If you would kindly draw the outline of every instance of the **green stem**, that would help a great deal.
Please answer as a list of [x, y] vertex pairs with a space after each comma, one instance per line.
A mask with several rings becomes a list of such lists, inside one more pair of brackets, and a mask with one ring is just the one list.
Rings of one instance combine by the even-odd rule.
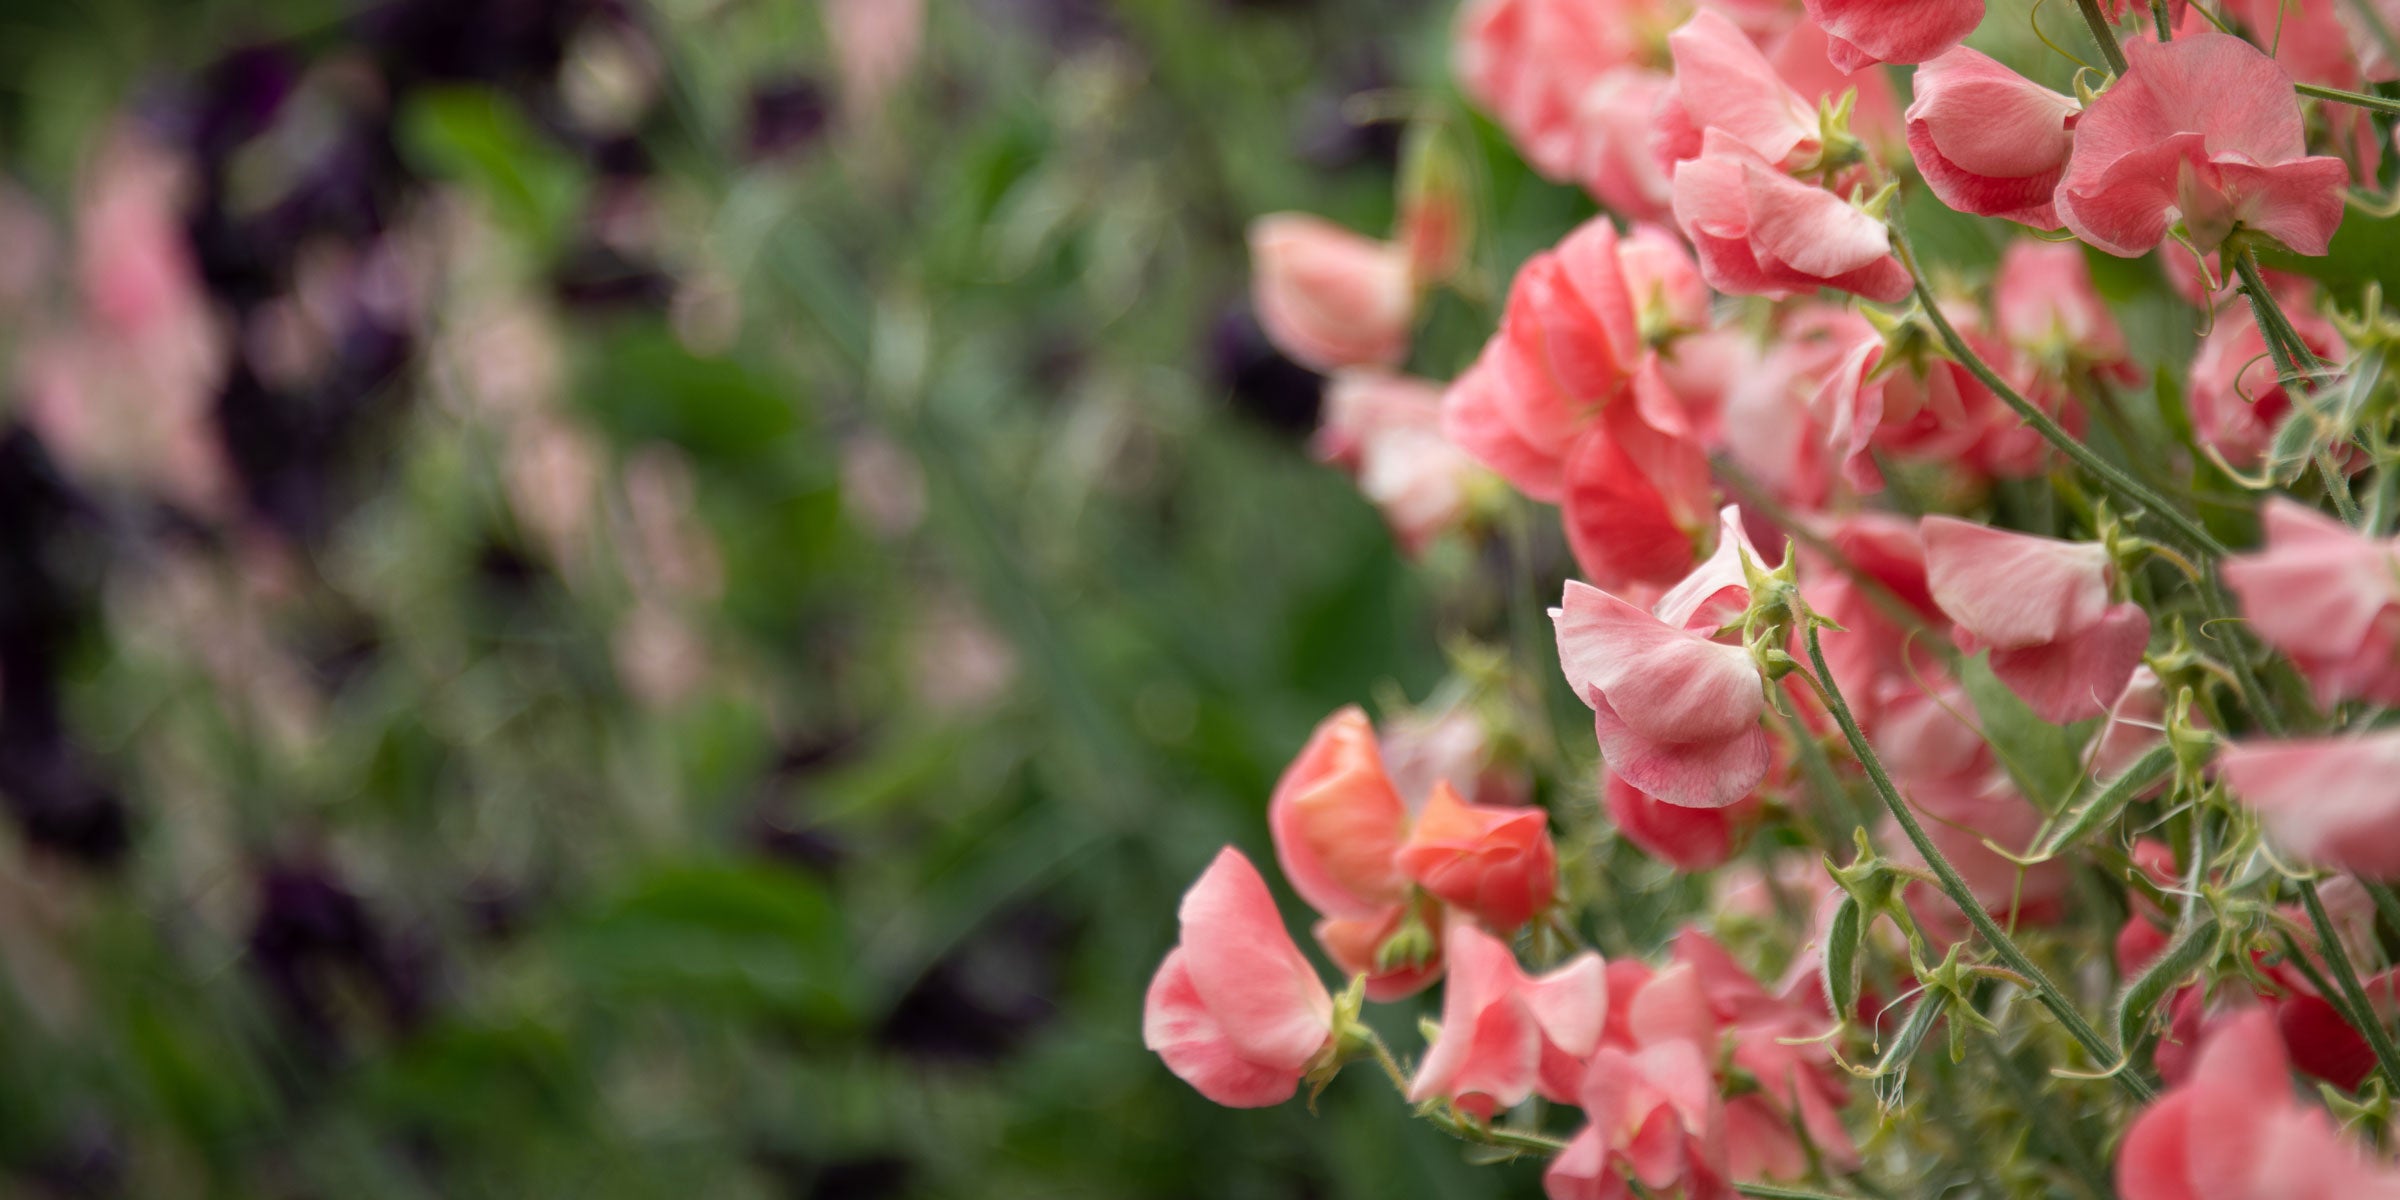
[[2400, 100], [2309, 83], [2294, 83], [2294, 90], [2301, 95], [2367, 109], [2387, 115], [2400, 115]]
[[[2247, 300], [2279, 375], [2279, 385], [2302, 401], [2302, 406], [2314, 414], [2312, 375], [2322, 365], [2265, 282], [2253, 248], [2245, 244], [2233, 258]], [[2314, 455], [2314, 463], [2342, 521], [2356, 528], [2363, 520], [2346, 476], [2328, 449]]]
[[2314, 879], [2303, 879], [2299, 885], [2302, 901], [2317, 934], [2325, 959], [2360, 1030], [2371, 1046], [2387, 1083], [2400, 1087], [2400, 1046], [2395, 1046], [2391, 1034], [2375, 1011], [2323, 906]]
[[1934, 844], [1889, 777], [1840, 692], [1823, 655], [1819, 631], [1794, 592], [1785, 601], [1803, 626], [1814, 677], [1804, 672], [1840, 728], [1888, 811], [1934, 874], [1942, 890], [2005, 965], [2027, 979], [2035, 997], [2098, 1064], [2112, 1068], [2112, 1078], [2137, 1100], [2147, 1102], [2156, 1094], [2149, 1082], [2086, 1020], [2060, 988], [1991, 917], [1953, 865]]
[[1766, 1200], [1846, 1200], [1834, 1194], [1764, 1183], [1736, 1183], [1733, 1189], [1741, 1195]]
[[2231, 552], [2202, 526], [2163, 497], [2090, 449], [2005, 381], [1975, 353], [1941, 311], [1903, 230], [1895, 219], [1891, 224], [1895, 244], [1912, 277], [1922, 310], [1952, 356], [2052, 446], [2094, 476], [2122, 500], [2141, 509], [2171, 529], [2193, 549], [2205, 557], [2222, 558]]
[[2113, 72], [2121, 77], [2126, 71], [2128, 63], [2112, 26], [2097, 0], [2078, 0], [2078, 5], [2095, 41]]

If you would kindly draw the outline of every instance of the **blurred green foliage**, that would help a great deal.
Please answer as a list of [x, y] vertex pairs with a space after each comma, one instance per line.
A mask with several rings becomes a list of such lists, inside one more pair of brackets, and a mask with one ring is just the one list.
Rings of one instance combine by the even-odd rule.
[[[1373, 1197], [1532, 1194], [1531, 1169], [1472, 1169], [1371, 1077], [1273, 1113], [1227, 1113], [1193, 1095], [1139, 1046], [1139, 1003], [1185, 881], [1228, 840], [1265, 859], [1263, 804], [1273, 777], [1318, 717], [1391, 686], [1421, 696], [1442, 670], [1431, 596], [1348, 483], [1304, 454], [1306, 417], [1231, 386], [1249, 217], [1301, 207], [1377, 232], [1390, 222], [1391, 162], [1340, 111], [1348, 95], [1389, 87], [1447, 106], [1442, 3], [935, 0], [921, 59], [880, 116], [843, 115], [791, 153], [745, 153], [753, 95], [779, 79], [834, 84], [812, 3], [426, 4], [463, 57], [508, 46], [530, 11], [575, 10], [559, 60], [438, 71], [365, 34], [343, 4], [11, 4], [0, 34], [0, 168], [68, 226], [95, 149], [128, 111], [179, 129], [231, 50], [280, 46], [305, 79], [372, 69], [364, 106], [407, 179], [385, 216], [464, 210], [480, 241], [437, 259], [405, 366], [338, 399], [368, 414], [329, 445], [290, 448], [330, 477], [307, 521], [271, 521], [258, 499], [196, 540], [159, 531], [138, 494], [71, 480], [99, 516], [41, 531], [75, 605], [58, 649], [68, 737], [130, 815], [129, 850], [103, 863], [12, 840], [0, 913], [0, 1191], [27, 1196], [1216, 1196]], [[460, 344], [527, 310], [556, 342], [555, 418], [593, 438], [605, 478], [584, 517], [616, 530], [636, 463], [670, 447], [722, 586], [681, 604], [698, 681], [663, 701], [631, 689], [618, 640], [647, 604], [625, 535], [598, 538], [599, 571], [563, 558], [515, 493], [506, 437], [457, 396]], [[601, 168], [560, 107], [578, 72], [601, 67], [589, 29], [627, 30], [656, 75], [631, 133], [650, 166], [629, 180]], [[611, 198], [646, 211], [671, 300], [590, 306], [567, 287]], [[1480, 126], [1499, 272], [1590, 210], [1574, 193], [1536, 184]], [[1428, 372], [1463, 363], [1491, 318], [1451, 300], [1425, 339]], [[922, 519], [892, 527], [860, 509], [861, 473], [903, 492], [921, 479]], [[172, 622], [175, 579], [215, 599]]]

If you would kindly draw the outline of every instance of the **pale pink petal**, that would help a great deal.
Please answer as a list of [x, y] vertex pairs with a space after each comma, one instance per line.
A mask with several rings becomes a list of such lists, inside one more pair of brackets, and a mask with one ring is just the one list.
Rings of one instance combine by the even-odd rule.
[[1193, 987], [1242, 1057], [1268, 1067], [1297, 1071], [1311, 1061], [1330, 1037], [1332, 1001], [1321, 980], [1289, 936], [1263, 878], [1241, 852], [1227, 846], [1186, 893], [1179, 912], [1182, 933], [1180, 951]]
[[1155, 975], [1145, 998], [1143, 1027], [1144, 1045], [1159, 1055], [1171, 1071], [1210, 1100], [1229, 1107], [1244, 1108], [1273, 1106], [1290, 1098], [1296, 1092], [1301, 1072], [1259, 1064], [1244, 1057], [1200, 998], [1188, 972], [1183, 951], [1171, 951]]
[[2093, 625], [2052, 642], [2017, 648], [1993, 648], [1989, 662], [1994, 674], [2043, 719], [2060, 725], [2104, 715], [2115, 698], [2123, 693], [2135, 669], [2140, 666], [2150, 631], [2150, 617], [2137, 605], [2126, 603], [2111, 607]]
[[1829, 35], [1852, 48], [1846, 53], [1837, 52], [1835, 60], [1849, 70], [1870, 62], [1922, 63], [1961, 42], [1983, 20], [1984, 0], [1805, 0], [1809, 15], [1824, 26]]
[[2108, 606], [2108, 562], [2105, 547], [2097, 543], [2075, 543], [1998, 529], [1943, 516], [1927, 516], [1921, 524], [1931, 593], [1944, 612], [1983, 643], [2004, 649], [2049, 643], [2093, 625]]
[[2271, 841], [2302, 858], [2382, 878], [2400, 877], [2400, 786], [2400, 732], [2381, 732], [2352, 738], [2233, 744], [2220, 751], [2216, 772], [2236, 798], [2257, 813]]
[[1687, 631], [1672, 628], [1652, 614], [1591, 586], [1571, 581], [1566, 586], [1562, 609], [1554, 611], [1562, 664], [1569, 683], [1589, 700], [1591, 692], [1605, 695], [1639, 737], [1674, 742], [1693, 742], [1729, 738], [1756, 724], [1766, 707], [1757, 671], [1743, 647], [1714, 643]]

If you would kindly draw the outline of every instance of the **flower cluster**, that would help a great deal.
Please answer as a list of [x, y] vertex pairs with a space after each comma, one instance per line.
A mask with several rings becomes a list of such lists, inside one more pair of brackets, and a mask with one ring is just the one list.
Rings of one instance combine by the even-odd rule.
[[[1464, 754], [1454, 776], [1400, 781], [1361, 711], [1328, 720], [1267, 804], [1278, 859], [1360, 1002], [1396, 1003], [1441, 980], [1440, 1015], [1413, 1070], [1389, 1052], [1362, 1007], [1328, 1003], [1313, 976], [1267, 1003], [1207, 1000], [1232, 1044], [1306, 1027], [1245, 1061], [1277, 1072], [1261, 1100], [1372, 1052], [1420, 1113], [1456, 1136], [1547, 1159], [1551, 1197], [1724, 1196], [1765, 1180], [1931, 1195], [1925, 1163], [1954, 1163], [1988, 1195], [2070, 1190], [2156, 1198], [2389, 1196], [2400, 1177], [2343, 1124], [2381, 1130], [2400, 1071], [2391, 1029], [2400, 923], [2400, 730], [2377, 719], [2400, 699], [2400, 404], [2382, 366], [2400, 332], [2379, 297], [2315, 283], [2356, 189], [2368, 208], [2392, 185], [2380, 146], [2400, 103], [2363, 90], [2400, 74], [2386, 5], [2080, 3], [2099, 63], [2071, 73], [2010, 37], [2035, 6], [1967, 0], [1471, 0], [1456, 22], [1458, 81], [1541, 177], [1582, 187], [1603, 209], [1515, 268], [1479, 354], [1445, 372], [1411, 332], [1429, 288], [1475, 280], [1451, 241], [1443, 265], [1291, 215], [1264, 219], [1252, 237], [1261, 320], [1287, 355], [1338, 375], [1322, 441], [1414, 552], [1551, 510], [1578, 575], [1554, 593], [1555, 670], [1592, 715], [1592, 740], [1547, 733], [1550, 662], [1464, 663], [1490, 741], [1524, 765], [1491, 801], [1493, 749]], [[1185, 941], [1152, 990], [1153, 1046], [1208, 1095], [1218, 1068], [1156, 1033], [1182, 1002], [1197, 908], [1187, 901]], [[1717, 871], [1717, 899], [1643, 933], [1624, 914], [1646, 890]], [[2152, 256], [2174, 337], [2120, 319], [2132, 278], [2103, 261]], [[1989, 233], [1989, 257], [1919, 254], [1904, 213]], [[1459, 209], [1456, 167], [1408, 174], [1403, 214]], [[2034, 1129], [1989, 1158], [1976, 1133], [2001, 1092]], [[1258, 981], [1291, 974], [1289, 940], [1244, 928]], [[1544, 1134], [1538, 1100], [1582, 1109], [1574, 1133]], [[2332, 1088], [2331, 1108], [2295, 1096], [2293, 1070]], [[1446, 387], [1374, 373], [1405, 366], [1451, 377]], [[1918, 1054], [1935, 1029], [1948, 1033], [1948, 1064]], [[1436, 224], [1455, 239], [1479, 222], [1454, 210]]]

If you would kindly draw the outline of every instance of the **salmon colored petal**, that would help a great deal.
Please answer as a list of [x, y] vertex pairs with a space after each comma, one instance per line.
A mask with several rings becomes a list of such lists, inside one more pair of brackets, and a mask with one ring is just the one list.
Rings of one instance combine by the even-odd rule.
[[1269, 802], [1268, 817], [1279, 861], [1293, 888], [1319, 912], [1329, 916], [1359, 918], [1380, 914], [1405, 896], [1405, 882], [1393, 860], [1407, 832], [1408, 812], [1385, 770], [1372, 726], [1363, 711], [1352, 705], [1326, 718], [1279, 780]]

